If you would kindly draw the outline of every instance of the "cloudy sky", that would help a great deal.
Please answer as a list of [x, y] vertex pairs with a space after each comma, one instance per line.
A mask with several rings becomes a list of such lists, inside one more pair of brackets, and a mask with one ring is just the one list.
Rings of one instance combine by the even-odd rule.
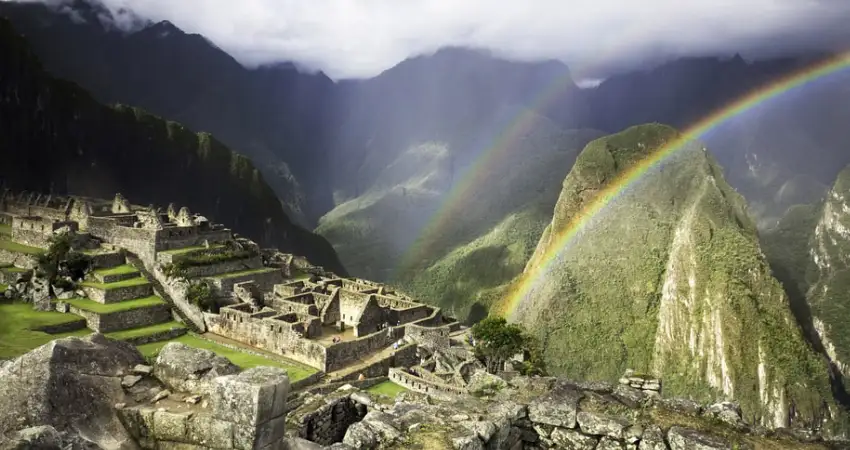
[[612, 67], [673, 56], [742, 53], [749, 57], [766, 56], [815, 47], [844, 48], [850, 41], [850, 0], [235, 0], [103, 0], [111, 9], [128, 8], [153, 21], [168, 20], [188, 32], [201, 33], [247, 65], [289, 60], [323, 71], [333, 78], [367, 77], [375, 75], [406, 58], [450, 45], [483, 47], [515, 59], [561, 59], [581, 78], [601, 76]]

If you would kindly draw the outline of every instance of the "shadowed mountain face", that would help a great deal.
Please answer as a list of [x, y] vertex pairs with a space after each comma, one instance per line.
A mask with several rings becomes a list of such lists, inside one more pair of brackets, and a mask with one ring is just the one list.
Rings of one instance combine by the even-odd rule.
[[168, 22], [149, 24], [138, 21], [139, 31], [127, 34], [109, 25], [109, 13], [94, 2], [77, 1], [64, 10], [74, 13], [59, 12], [39, 3], [0, 3], [0, 14], [8, 17], [19, 31], [26, 36], [47, 70], [57, 76], [79, 83], [103, 103], [123, 103], [141, 107], [157, 115], [181, 122], [194, 129], [210, 132], [231, 148], [250, 157], [265, 176], [287, 210], [302, 224], [309, 223], [330, 207], [329, 190], [324, 189], [320, 169], [328, 160], [327, 125], [332, 121], [324, 115], [333, 111], [329, 103], [333, 82], [321, 74], [303, 74], [287, 63], [250, 71], [200, 35], [187, 34]]
[[108, 198], [120, 191], [134, 203], [164, 205], [173, 202], [209, 216], [213, 220], [231, 224], [235, 230], [248, 236], [265, 246], [273, 246], [305, 256], [313, 262], [333, 270], [344, 271], [327, 241], [293, 224], [285, 214], [278, 200], [259, 172], [246, 157], [233, 152], [208, 134], [192, 132], [179, 123], [164, 120], [136, 108], [125, 106], [107, 107], [97, 102], [84, 90], [72, 83], [53, 78], [45, 72], [25, 40], [18, 35], [7, 20], [0, 18], [0, 151], [2, 155], [0, 178], [11, 189], [83, 195]]

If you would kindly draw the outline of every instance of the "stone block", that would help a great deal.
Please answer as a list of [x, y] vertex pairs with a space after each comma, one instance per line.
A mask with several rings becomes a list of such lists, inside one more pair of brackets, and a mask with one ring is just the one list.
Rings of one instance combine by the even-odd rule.
[[552, 441], [560, 448], [580, 450], [590, 450], [595, 448], [598, 442], [598, 438], [584, 435], [577, 431], [560, 428], [555, 428], [551, 435]]
[[584, 395], [572, 386], [563, 384], [557, 386], [548, 393], [529, 404], [528, 411], [528, 416], [532, 422], [542, 424], [562, 427], [567, 428], [574, 428], [576, 424], [576, 413], [579, 401]]
[[154, 435], [157, 441], [189, 442], [188, 433], [189, 428], [188, 423], [190, 418], [190, 414], [180, 413], [176, 413], [165, 411], [157, 411], [153, 413], [154, 428]]
[[257, 426], [255, 431], [254, 448], [265, 448], [281, 440], [285, 437], [285, 414]]
[[693, 430], [675, 426], [668, 431], [667, 437], [671, 450], [730, 450], [733, 448], [729, 442], [722, 438]]
[[622, 439], [626, 428], [630, 426], [629, 422], [623, 418], [609, 417], [604, 415], [588, 412], [579, 412], [577, 415], [577, 421], [582, 432], [586, 434], [601, 436], [609, 436], [616, 439]]
[[189, 423], [188, 436], [191, 441], [207, 447], [216, 448], [233, 448], [234, 424], [214, 418], [205, 414], [193, 416]]
[[256, 367], [236, 375], [230, 375], [216, 378], [213, 382], [212, 407], [214, 416], [221, 419], [243, 424], [256, 426], [281, 416], [285, 413], [285, 402], [289, 392], [289, 379], [285, 370], [277, 368], [263, 367]]

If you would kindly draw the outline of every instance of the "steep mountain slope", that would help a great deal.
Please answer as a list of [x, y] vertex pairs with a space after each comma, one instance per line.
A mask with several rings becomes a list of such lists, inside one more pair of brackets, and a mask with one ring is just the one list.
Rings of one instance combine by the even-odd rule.
[[109, 197], [120, 191], [135, 203], [164, 205], [172, 202], [209, 215], [211, 219], [231, 224], [233, 228], [265, 245], [272, 245], [306, 256], [312, 261], [333, 270], [344, 270], [327, 241], [293, 224], [284, 213], [274, 193], [248, 159], [230, 150], [208, 134], [192, 132], [176, 122], [166, 121], [136, 108], [125, 106], [107, 107], [98, 103], [85, 91], [72, 83], [56, 79], [46, 74], [25, 40], [15, 32], [8, 20], [0, 20], [0, 179], [10, 188]]
[[809, 278], [811, 285], [807, 298], [811, 311], [813, 324], [831, 360], [845, 377], [850, 376], [850, 329], [846, 320], [850, 303], [850, 166], [840, 173], [833, 187], [828, 193], [816, 218], [813, 237], [809, 244], [810, 257], [815, 267]]
[[[739, 399], [754, 420], [780, 427], [792, 423], [812, 423], [838, 412], [831, 399], [825, 362], [808, 346], [791, 312], [787, 296], [771, 273], [760, 249], [754, 224], [746, 213], [744, 200], [724, 181], [720, 168], [702, 146], [693, 142], [628, 187], [563, 249], [543, 277], [536, 281], [513, 318], [537, 332], [545, 345], [550, 370], [578, 377], [615, 379], [628, 367], [663, 377], [666, 392], [712, 400], [716, 395]], [[680, 136], [674, 129], [660, 125], [643, 125], [592, 142], [584, 149], [565, 181], [551, 221], [525, 271], [534, 272], [557, 238], [602, 189], [619, 182], [616, 178], [658, 148]]]
[[[581, 147], [601, 134], [593, 131], [564, 131], [547, 119], [532, 112], [507, 108], [498, 113], [498, 118], [478, 140], [491, 146], [478, 148], [477, 158], [470, 160], [473, 149], [455, 147], [445, 142], [428, 142], [410, 147], [375, 177], [375, 182], [362, 194], [340, 205], [322, 218], [317, 231], [332, 243], [346, 266], [355, 274], [399, 284], [418, 297], [440, 305], [459, 317], [465, 318], [481, 292], [510, 280], [522, 270], [551, 214], [561, 182]], [[517, 117], [522, 117], [523, 127], [508, 132], [509, 138], [499, 138], [500, 132], [517, 123]]]
[[5, 15], [27, 37], [48, 71], [59, 77], [77, 82], [105, 104], [120, 103], [136, 105], [160, 116], [181, 122], [192, 128], [213, 133], [230, 147], [249, 156], [260, 169], [287, 209], [304, 223], [311, 223], [330, 207], [330, 191], [317, 170], [327, 161], [330, 131], [334, 126], [332, 99], [334, 84], [325, 75], [300, 73], [293, 65], [283, 64], [249, 70], [202, 36], [185, 33], [170, 22], [150, 24], [136, 18], [134, 32], [126, 33], [112, 25], [117, 19], [96, 0], [75, 0], [60, 8], [40, 3], [0, 2], [0, 16]]

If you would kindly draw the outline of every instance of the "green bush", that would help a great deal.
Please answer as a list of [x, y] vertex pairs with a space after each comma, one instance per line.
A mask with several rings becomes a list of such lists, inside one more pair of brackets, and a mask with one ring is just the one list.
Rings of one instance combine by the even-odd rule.
[[212, 293], [212, 289], [208, 283], [203, 281], [198, 281], [190, 284], [187, 295], [189, 302], [206, 312], [218, 313], [219, 308]]

